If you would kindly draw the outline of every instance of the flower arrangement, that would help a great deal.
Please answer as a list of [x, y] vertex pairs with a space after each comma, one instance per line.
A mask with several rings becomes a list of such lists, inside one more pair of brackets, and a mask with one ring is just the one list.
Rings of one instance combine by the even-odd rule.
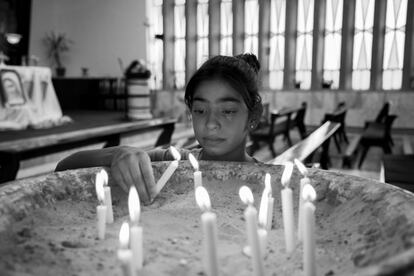
[[65, 68], [62, 63], [62, 58], [64, 53], [69, 51], [70, 47], [74, 42], [68, 38], [65, 33], [57, 33], [53, 32], [47, 33], [43, 41], [47, 48], [48, 56], [56, 66], [57, 76], [61, 76], [65, 74]]

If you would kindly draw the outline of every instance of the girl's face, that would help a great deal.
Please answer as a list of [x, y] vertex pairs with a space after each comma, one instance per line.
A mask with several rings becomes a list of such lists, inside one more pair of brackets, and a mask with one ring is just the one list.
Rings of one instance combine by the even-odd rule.
[[192, 107], [191, 111], [195, 136], [203, 149], [203, 159], [208, 159], [234, 161], [244, 161], [245, 157], [245, 149], [246, 139], [248, 132], [248, 110], [241, 95], [228, 84], [221, 80], [209, 80], [201, 83], [196, 90], [194, 94]]

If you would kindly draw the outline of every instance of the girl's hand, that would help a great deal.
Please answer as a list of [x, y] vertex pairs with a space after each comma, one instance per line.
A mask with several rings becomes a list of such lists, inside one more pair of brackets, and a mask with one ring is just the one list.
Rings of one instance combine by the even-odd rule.
[[146, 152], [132, 147], [120, 147], [113, 156], [111, 163], [111, 174], [115, 181], [124, 191], [129, 192], [130, 186], [134, 185], [139, 193], [140, 200], [145, 204], [150, 204], [152, 192], [155, 186], [155, 182], [150, 158]]

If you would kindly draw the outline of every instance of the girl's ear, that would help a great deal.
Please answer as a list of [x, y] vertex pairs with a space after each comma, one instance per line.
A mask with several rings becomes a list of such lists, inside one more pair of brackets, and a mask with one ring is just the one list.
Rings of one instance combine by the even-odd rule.
[[261, 103], [258, 103], [253, 109], [250, 114], [248, 124], [249, 130], [254, 130], [258, 125], [260, 121], [261, 115], [262, 117], [263, 107]]

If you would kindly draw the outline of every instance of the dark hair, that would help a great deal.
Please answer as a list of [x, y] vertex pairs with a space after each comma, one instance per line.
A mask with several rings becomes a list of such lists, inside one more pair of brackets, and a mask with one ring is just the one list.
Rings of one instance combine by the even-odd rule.
[[260, 69], [260, 64], [257, 58], [254, 54], [242, 54], [235, 56], [215, 56], [209, 59], [196, 71], [187, 84], [185, 92], [185, 103], [191, 110], [194, 94], [199, 85], [204, 81], [216, 79], [224, 80], [236, 90], [240, 93], [250, 113], [259, 113], [259, 117], [262, 112], [262, 99], [258, 92], [258, 73]]

